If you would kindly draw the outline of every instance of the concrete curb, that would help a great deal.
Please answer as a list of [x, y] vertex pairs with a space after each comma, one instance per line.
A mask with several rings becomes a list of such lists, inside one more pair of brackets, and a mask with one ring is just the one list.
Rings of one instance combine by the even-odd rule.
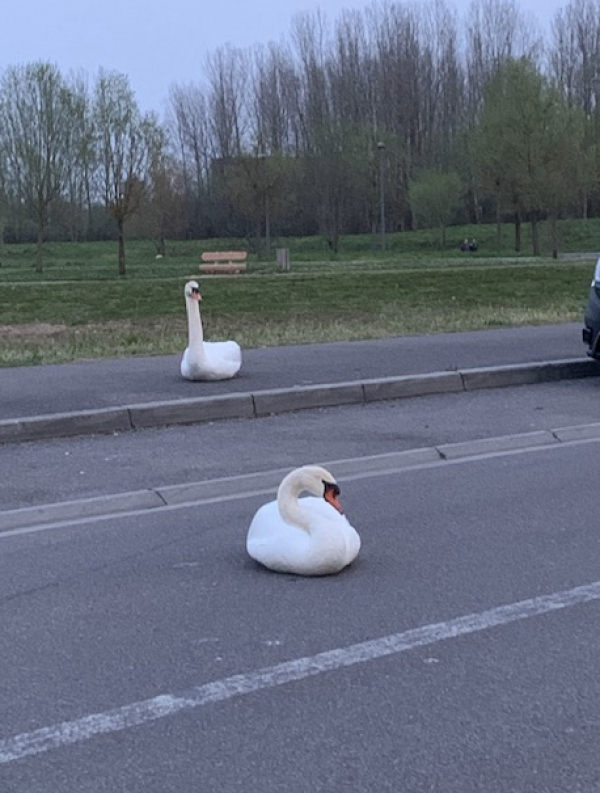
[[347, 382], [256, 391], [190, 399], [119, 406], [111, 408], [17, 418], [0, 421], [0, 443], [43, 440], [101, 433], [117, 433], [145, 429], [231, 419], [262, 417], [275, 414], [302, 410], [407, 398], [446, 393], [457, 393], [483, 389], [506, 387], [596, 376], [600, 376], [600, 367], [596, 361], [586, 358], [430, 373]]
[[23, 508], [0, 513], [0, 532], [15, 529], [66, 521], [77, 520], [142, 510], [148, 510], [166, 506], [156, 490], [144, 490], [105, 495], [96, 497]]
[[[75, 525], [79, 522], [131, 513], [152, 512], [171, 507], [192, 506], [213, 501], [262, 495], [273, 499], [282, 478], [290, 469], [286, 468], [224, 478], [157, 487], [148, 489], [23, 508], [0, 512], [0, 533], [66, 523]], [[339, 481], [368, 478], [434, 465], [446, 465], [458, 460], [475, 459], [481, 455], [500, 454], [541, 447], [557, 447], [563, 444], [600, 440], [600, 422], [591, 424], [459, 442], [363, 457], [322, 462], [324, 466], [333, 470]]]

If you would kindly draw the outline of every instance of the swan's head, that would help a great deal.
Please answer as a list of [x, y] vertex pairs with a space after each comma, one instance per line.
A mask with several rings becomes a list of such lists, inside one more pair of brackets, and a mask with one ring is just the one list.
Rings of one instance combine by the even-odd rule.
[[339, 499], [340, 491], [340, 487], [333, 479], [329, 480], [324, 479], [322, 482], [324, 487], [323, 496], [325, 500], [341, 514], [343, 514], [343, 510]]
[[287, 486], [292, 487], [299, 493], [303, 491], [307, 491], [313, 495], [322, 497], [340, 513], [343, 513], [342, 506], [339, 500], [340, 488], [332, 474], [327, 470], [320, 466], [309, 465], [296, 469], [286, 476], [281, 484], [280, 489]]
[[191, 299], [195, 301], [202, 301], [202, 296], [200, 292], [199, 284], [195, 281], [189, 281], [184, 288], [184, 294], [186, 299]]

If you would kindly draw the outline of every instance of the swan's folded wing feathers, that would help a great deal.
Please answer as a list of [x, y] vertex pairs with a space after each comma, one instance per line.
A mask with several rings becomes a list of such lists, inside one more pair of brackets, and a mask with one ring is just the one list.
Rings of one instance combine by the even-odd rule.
[[289, 572], [294, 566], [294, 562], [298, 555], [303, 556], [307, 552], [309, 544], [309, 536], [300, 528], [287, 523], [280, 516], [276, 500], [261, 506], [254, 516], [249, 528], [246, 540], [246, 549], [250, 557], [271, 569], [281, 572]]
[[216, 342], [212, 343], [204, 343], [204, 349], [208, 369], [211, 368], [217, 373], [227, 374], [231, 377], [238, 372], [241, 366], [241, 352], [239, 346], [234, 342]]
[[204, 342], [205, 348], [208, 354], [213, 353], [221, 357], [229, 359], [233, 361], [241, 361], [241, 349], [237, 342], [231, 341], [225, 341], [221, 342]]

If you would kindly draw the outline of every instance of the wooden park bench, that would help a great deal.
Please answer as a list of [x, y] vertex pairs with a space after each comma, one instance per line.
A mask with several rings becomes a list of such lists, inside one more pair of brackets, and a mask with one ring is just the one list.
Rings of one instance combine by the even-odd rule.
[[226, 252], [220, 251], [218, 252], [204, 252], [201, 256], [202, 263], [199, 268], [201, 273], [206, 274], [236, 274], [245, 273], [247, 269], [247, 251], [232, 251]]

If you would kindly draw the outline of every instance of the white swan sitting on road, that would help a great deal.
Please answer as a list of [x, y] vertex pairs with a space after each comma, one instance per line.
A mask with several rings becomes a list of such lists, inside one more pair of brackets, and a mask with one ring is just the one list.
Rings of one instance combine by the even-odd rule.
[[219, 380], [232, 378], [240, 369], [242, 360], [240, 345], [233, 341], [215, 342], [205, 342], [203, 338], [203, 331], [199, 305], [202, 298], [198, 284], [195, 280], [185, 284], [184, 291], [188, 324], [188, 346], [184, 352], [181, 362], [180, 370], [183, 377], [190, 380]]
[[[325, 468], [311, 465], [295, 469], [283, 479], [279, 487], [276, 501], [272, 501], [259, 508], [252, 521], [247, 534], [246, 547], [248, 555], [273, 571], [315, 576], [337, 573], [352, 562], [358, 554], [361, 544], [359, 535], [342, 513], [338, 498], [340, 490], [333, 476]], [[307, 497], [297, 498], [305, 491], [313, 494]]]

